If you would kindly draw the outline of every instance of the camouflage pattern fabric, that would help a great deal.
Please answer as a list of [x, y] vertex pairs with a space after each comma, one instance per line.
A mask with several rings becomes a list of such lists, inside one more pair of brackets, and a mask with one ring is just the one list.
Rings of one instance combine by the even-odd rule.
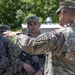
[[13, 71], [14, 75], [22, 75], [23, 63], [21, 59], [20, 61], [20, 57], [21, 49], [16, 45], [14, 45], [15, 49], [12, 53], [13, 59], [12, 57], [13, 61], [12, 63], [13, 65]]
[[[20, 35], [16, 35], [15, 38], [17, 41], [17, 43], [16, 44], [23, 50], [28, 53], [33, 54], [43, 54], [50, 51], [50, 49], [53, 50], [57, 48], [57, 46], [59, 50], [62, 44], [63, 44], [64, 40], [62, 33], [60, 33], [60, 35], [57, 34], [53, 32], [48, 32], [50, 33], [45, 33], [40, 35], [35, 39], [36, 38], [31, 38], [27, 36], [22, 34]], [[59, 45], [60, 43], [60, 47]], [[13, 38], [14, 38], [14, 37], [13, 36]], [[61, 40], [62, 40], [62, 41], [61, 42]]]
[[40, 69], [44, 64], [45, 60], [45, 55], [41, 54], [43, 55], [32, 55], [28, 54], [23, 51], [20, 55], [21, 55], [20, 58], [22, 61], [26, 63], [31, 65], [35, 70], [37, 73], [38, 69], [39, 71]]
[[[41, 54], [49, 52], [51, 56], [48, 56], [50, 57], [45, 60], [48, 60], [49, 58], [49, 62], [46, 62], [45, 67], [45, 71], [44, 75], [75, 75], [75, 34], [74, 36], [75, 32], [75, 24], [69, 24], [67, 25], [66, 25], [62, 28], [58, 30], [55, 30], [55, 31], [43, 34], [37, 37], [36, 39], [30, 38], [28, 36], [24, 35], [21, 35], [17, 36], [16, 34], [16, 39], [18, 40], [17, 43], [18, 46], [28, 53], [33, 54]], [[33, 46], [31, 51], [27, 51], [25, 48], [25, 46], [30, 47], [30, 45]], [[50, 66], [52, 68], [47, 68]], [[65, 39], [64, 37], [65, 35]]]
[[[37, 40], [31, 39], [31, 38], [29, 38], [27, 36], [24, 36], [24, 35], [19, 35], [20, 36], [20, 38], [17, 39], [17, 44], [19, 44], [19, 46], [23, 46], [23, 45], [21, 45], [21, 44], [25, 44], [25, 51], [26, 51], [26, 48], [30, 48], [30, 50], [32, 51], [31, 49], [32, 48], [33, 50], [35, 50], [36, 53], [32, 52], [32, 54], [38, 54], [37, 51], [41, 51], [44, 50], [45, 52], [47, 49], [49, 51], [51, 50], [54, 51], [55, 49], [57, 49], [58, 46], [58, 50], [60, 50], [61, 46], [63, 43], [64, 42], [64, 37], [63, 37], [63, 34], [61, 32], [60, 35], [57, 34], [54, 35], [54, 33], [50, 33], [51, 34], [47, 33], [47, 34], [43, 34], [43, 37], [41, 37], [42, 35], [39, 36], [39, 37], [36, 38]], [[52, 66], [52, 54], [49, 53], [47, 55], [45, 64], [46, 64], [46, 62], [49, 63], [48, 65], [45, 65], [45, 70], [44, 69], [45, 72], [44, 75], [46, 75], [50, 73], [52, 75], [53, 74], [52, 69], [50, 68]], [[22, 36], [23, 39], [24, 38], [27, 37], [26, 39], [28, 38], [28, 40], [26, 41], [27, 42], [27, 47], [26, 47], [26, 43], [22, 43], [20, 44], [21, 41], [21, 36]], [[29, 45], [32, 43], [32, 45], [33, 47], [30, 46], [28, 46]], [[42, 54], [43, 52], [39, 52], [39, 54]], [[35, 46], [33, 46], [34, 44], [33, 42], [35, 42]], [[28, 42], [30, 40], [31, 42], [30, 42], [30, 44], [29, 44], [29, 42]], [[51, 60], [47, 60], [47, 58]], [[61, 41], [60, 43], [59, 41]], [[47, 44], [49, 42], [49, 44]], [[51, 47], [49, 47], [51, 45]], [[53, 47], [54, 45], [55, 47]], [[56, 41], [59, 40], [59, 41]], [[31, 40], [33, 40], [31, 41]], [[34, 41], [32, 42], [32, 41]], [[42, 45], [40, 46], [40, 45]], [[59, 46], [59, 45], [61, 45]], [[44, 47], [42, 48], [42, 47]], [[52, 49], [52, 48], [54, 48]], [[44, 53], [46, 53], [44, 52]], [[17, 36], [18, 37], [18, 36]], [[52, 39], [52, 40], [51, 40]], [[62, 41], [61, 40], [62, 40]], [[53, 44], [53, 45], [52, 45]], [[39, 48], [40, 48], [40, 49]], [[39, 50], [38, 49], [39, 49]], [[29, 51], [29, 50], [28, 50]], [[48, 58], [49, 57], [49, 58]], [[50, 64], [50, 65], [49, 65]], [[49, 67], [48, 66], [49, 66]]]
[[[22, 68], [21, 67], [23, 66], [20, 66], [21, 65], [21, 62], [19, 63], [18, 58], [17, 58], [19, 54], [20, 51], [19, 51], [19, 49], [18, 50], [16, 50], [17, 49], [16, 46], [7, 38], [0, 35], [0, 75], [21, 75], [20, 73], [21, 73], [21, 70]], [[17, 64], [16, 64], [17, 63]], [[19, 68], [20, 67], [20, 68]], [[21, 68], [21, 69], [20, 68]]]
[[11, 49], [12, 51], [11, 47], [12, 49], [11, 43], [9, 39], [2, 36], [0, 36], [0, 75], [6, 75], [4, 74], [8, 75], [8, 74], [12, 75], [12, 73], [13, 69], [10, 69], [10, 71], [7, 69], [11, 68], [10, 64], [11, 66], [10, 62], [10, 58], [13, 58], [10, 56], [9, 58], [9, 53]]
[[[20, 55], [20, 58], [23, 62], [28, 64], [32, 66], [35, 70], [35, 72], [39, 71], [40, 70], [42, 70], [43, 74], [44, 72], [44, 68], [45, 58], [45, 54], [35, 55], [31, 55], [27, 53], [24, 51], [22, 51]], [[28, 34], [29, 37], [32, 37], [31, 34]], [[41, 33], [40, 31], [38, 35], [42, 34]], [[26, 75], [25, 71], [24, 72]], [[42, 68], [43, 69], [41, 69], [41, 68]]]

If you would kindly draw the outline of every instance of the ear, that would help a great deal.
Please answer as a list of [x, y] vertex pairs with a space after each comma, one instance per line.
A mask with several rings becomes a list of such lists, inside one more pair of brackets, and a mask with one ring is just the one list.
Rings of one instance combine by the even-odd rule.
[[41, 24], [39, 24], [39, 27], [41, 27]]
[[28, 30], [29, 28], [29, 26], [27, 25]]
[[41, 26], [40, 22], [39, 24], [39, 28]]
[[61, 13], [59, 16], [62, 18], [64, 18], [64, 12], [62, 10]]

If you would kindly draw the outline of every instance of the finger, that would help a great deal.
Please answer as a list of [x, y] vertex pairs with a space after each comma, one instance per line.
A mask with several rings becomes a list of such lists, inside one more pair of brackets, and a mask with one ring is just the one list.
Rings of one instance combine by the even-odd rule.
[[27, 71], [27, 74], [29, 75], [33, 75], [36, 74], [31, 71]]
[[26, 70], [28, 74], [29, 75], [34, 75], [35, 71], [32, 67], [30, 67]]
[[30, 72], [31, 75], [35, 74], [35, 70], [31, 67], [29, 72]]

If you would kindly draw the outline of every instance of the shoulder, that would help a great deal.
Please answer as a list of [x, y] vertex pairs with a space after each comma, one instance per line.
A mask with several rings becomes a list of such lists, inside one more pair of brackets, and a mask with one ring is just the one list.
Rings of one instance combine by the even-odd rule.
[[11, 41], [9, 38], [1, 36], [0, 38], [3, 42], [8, 43], [12, 42]]
[[71, 31], [72, 29], [72, 25], [70, 24], [66, 24], [68, 25], [63, 25], [65, 26], [59, 29], [56, 29], [55, 32], [58, 33], [63, 32], [61, 33], [66, 33]]

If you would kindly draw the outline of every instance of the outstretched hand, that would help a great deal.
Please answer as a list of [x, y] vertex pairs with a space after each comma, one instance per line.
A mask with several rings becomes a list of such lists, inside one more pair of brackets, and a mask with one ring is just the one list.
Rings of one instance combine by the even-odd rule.
[[10, 36], [10, 37], [15, 33], [13, 32], [8, 30], [4, 32], [3, 31], [3, 35], [6, 37]]
[[14, 35], [18, 34], [16, 33], [21, 33], [19, 31], [15, 32], [7, 30], [6, 32], [3, 32], [3, 35], [6, 37], [10, 36], [11, 37]]

